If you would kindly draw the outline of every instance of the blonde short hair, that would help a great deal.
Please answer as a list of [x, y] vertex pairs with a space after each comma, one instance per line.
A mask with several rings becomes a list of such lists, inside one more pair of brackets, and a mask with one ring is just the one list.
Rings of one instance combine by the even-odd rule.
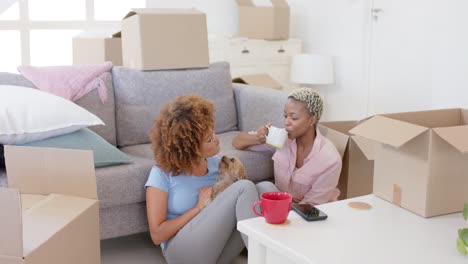
[[323, 111], [323, 102], [319, 94], [315, 91], [309, 88], [298, 88], [300, 89], [296, 89], [289, 94], [288, 98], [291, 98], [299, 101], [304, 102], [310, 114], [316, 116], [317, 120], [317, 123], [320, 119]]

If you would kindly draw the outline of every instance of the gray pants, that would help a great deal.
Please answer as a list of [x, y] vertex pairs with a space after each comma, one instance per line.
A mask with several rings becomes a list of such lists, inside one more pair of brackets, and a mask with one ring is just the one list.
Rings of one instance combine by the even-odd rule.
[[181, 229], [168, 243], [164, 254], [168, 263], [184, 264], [185, 263], [197, 264], [226, 263], [231, 263], [234, 258], [239, 255], [247, 243], [247, 238], [242, 235], [237, 230], [237, 221], [256, 217], [252, 210], [252, 204], [259, 199], [259, 192], [272, 191], [271, 187], [273, 184], [258, 183], [257, 188], [252, 181], [246, 180], [241, 180], [236, 182], [225, 190], [201, 212]]

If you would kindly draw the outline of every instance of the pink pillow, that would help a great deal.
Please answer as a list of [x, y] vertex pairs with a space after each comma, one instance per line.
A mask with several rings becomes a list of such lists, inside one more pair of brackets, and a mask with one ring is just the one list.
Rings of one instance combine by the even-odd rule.
[[112, 62], [106, 62], [102, 64], [89, 64], [65, 66], [52, 66], [44, 67], [24, 66], [19, 66], [18, 70], [23, 76], [29, 80], [40, 90], [48, 92], [62, 97], [72, 101], [75, 101], [94, 89], [98, 89], [98, 94], [103, 104], [107, 99], [107, 90], [103, 79], [108, 72], [112, 69]]

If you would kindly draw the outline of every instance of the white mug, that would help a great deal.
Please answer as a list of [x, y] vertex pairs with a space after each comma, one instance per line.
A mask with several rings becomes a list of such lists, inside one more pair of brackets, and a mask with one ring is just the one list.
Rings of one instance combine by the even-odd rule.
[[288, 137], [288, 133], [284, 128], [280, 128], [272, 126], [268, 127], [266, 127], [268, 130], [268, 135], [266, 139], [266, 143], [278, 149], [284, 148], [283, 147]]

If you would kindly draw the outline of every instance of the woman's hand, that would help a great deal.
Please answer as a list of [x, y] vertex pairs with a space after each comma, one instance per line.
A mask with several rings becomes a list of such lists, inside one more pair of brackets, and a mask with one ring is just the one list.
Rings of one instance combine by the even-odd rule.
[[266, 125], [261, 127], [256, 130], [251, 131], [247, 132], [242, 132], [238, 133], [234, 139], [233, 138], [232, 144], [235, 148], [239, 150], [243, 150], [247, 149], [252, 146], [257, 145], [262, 145], [266, 143], [266, 139], [268, 134], [268, 129], [271, 125], [271, 122], [268, 122]]
[[266, 139], [268, 135], [269, 129], [267, 129], [271, 126], [271, 122], [268, 122], [265, 126], [259, 127], [256, 131], [257, 140], [258, 144], [264, 144], [266, 143]]
[[212, 186], [204, 186], [206, 187], [202, 187], [199, 191], [198, 200], [196, 207], [197, 208], [201, 211], [207, 205], [207, 201], [210, 199], [212, 192]]

